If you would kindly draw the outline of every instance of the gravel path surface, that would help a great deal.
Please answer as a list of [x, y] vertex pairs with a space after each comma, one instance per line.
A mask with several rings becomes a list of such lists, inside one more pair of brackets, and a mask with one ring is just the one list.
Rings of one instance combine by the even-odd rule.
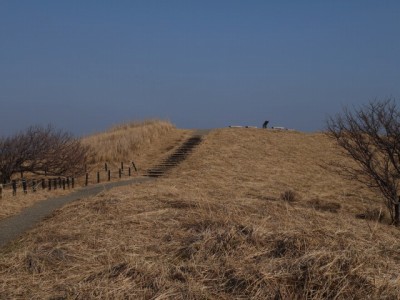
[[38, 202], [32, 206], [25, 209], [19, 214], [0, 221], [0, 247], [4, 246], [10, 241], [15, 239], [23, 233], [51, 214], [55, 210], [70, 202], [83, 198], [96, 195], [101, 192], [116, 187], [124, 186], [146, 182], [155, 179], [146, 177], [139, 177], [133, 179], [94, 185], [80, 189], [70, 194], [58, 197], [51, 198]]

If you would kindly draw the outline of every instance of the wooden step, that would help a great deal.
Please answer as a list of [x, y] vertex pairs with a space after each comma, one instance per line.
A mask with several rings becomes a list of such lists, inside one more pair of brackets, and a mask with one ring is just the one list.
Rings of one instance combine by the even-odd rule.
[[168, 157], [152, 168], [148, 169], [144, 175], [144, 176], [155, 177], [159, 177], [172, 168], [176, 166], [188, 156], [192, 151], [202, 140], [201, 136], [193, 136], [187, 140], [179, 147]]

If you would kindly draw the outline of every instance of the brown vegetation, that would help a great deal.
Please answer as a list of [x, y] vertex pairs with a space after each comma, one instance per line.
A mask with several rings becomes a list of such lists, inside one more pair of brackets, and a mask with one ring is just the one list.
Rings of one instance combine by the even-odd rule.
[[[116, 189], [66, 206], [29, 233], [3, 250], [0, 260], [0, 298], [105, 299], [375, 299], [396, 299], [400, 298], [399, 258], [399, 230], [387, 224], [391, 220], [373, 221], [355, 218], [355, 214], [382, 208], [383, 203], [359, 183], [351, 183], [319, 166], [323, 162], [342, 159], [333, 145], [323, 134], [306, 134], [295, 132], [276, 132], [258, 129], [224, 129], [211, 132], [189, 158], [166, 177], [146, 184]], [[285, 195], [295, 201], [286, 201]]]
[[0, 182], [5, 183], [9, 182], [14, 174], [21, 172], [39, 175], [70, 176], [78, 176], [84, 174], [84, 166], [87, 160], [88, 147], [82, 145], [80, 139], [74, 137], [69, 133], [61, 130], [57, 130], [52, 127], [31, 126], [24, 131], [8, 137], [0, 137]]
[[[190, 132], [189, 130], [176, 129], [172, 124], [166, 121], [154, 120], [147, 120], [149, 121], [127, 123], [115, 126], [106, 132], [88, 136], [82, 139], [82, 143], [91, 149], [90, 161], [88, 162], [87, 169], [90, 174], [89, 183], [91, 184], [96, 182], [96, 171], [103, 171], [101, 174], [102, 182], [106, 179], [107, 175], [104, 171], [104, 165], [107, 161], [109, 169], [112, 171], [112, 178], [118, 181], [118, 170], [121, 162], [125, 162], [127, 167], [132, 167], [131, 162], [133, 160], [139, 172], [146, 169], [162, 159], [176, 147], [179, 146], [181, 141], [187, 137]], [[69, 193], [71, 190], [65, 190], [60, 189], [50, 191], [39, 188], [34, 194], [29, 187], [28, 195], [24, 195], [20, 186], [16, 196], [12, 195], [11, 185], [9, 183], [3, 191], [3, 196], [0, 200], [0, 219], [19, 213], [22, 209], [28, 207], [41, 200]], [[76, 188], [84, 186], [84, 176], [75, 179], [75, 183]], [[24, 176], [29, 179], [38, 177], [28, 172], [24, 172]], [[132, 168], [132, 175], [137, 175]], [[84, 168], [83, 164], [79, 167]]]
[[345, 108], [342, 113], [329, 119], [327, 128], [328, 130], [327, 134], [331, 138], [343, 149], [344, 154], [355, 162], [355, 166], [350, 166], [346, 164], [338, 164], [334, 166], [338, 172], [347, 177], [365, 184], [366, 186], [379, 192], [382, 196], [383, 201], [387, 207], [391, 217], [392, 221], [396, 226], [400, 226], [400, 115], [400, 111], [394, 99], [390, 99], [382, 101], [375, 100], [356, 110], [352, 111]]
[[83, 138], [83, 143], [91, 147], [93, 151], [93, 155], [89, 163], [93, 169], [103, 169], [104, 163], [108, 163], [110, 167], [118, 170], [121, 162], [129, 163], [133, 161], [139, 170], [144, 170], [148, 168], [158, 161], [161, 157], [180, 143], [186, 137], [190, 131], [177, 129], [169, 121], [151, 120], [140, 122], [134, 122], [117, 125], [102, 133], [96, 134]]

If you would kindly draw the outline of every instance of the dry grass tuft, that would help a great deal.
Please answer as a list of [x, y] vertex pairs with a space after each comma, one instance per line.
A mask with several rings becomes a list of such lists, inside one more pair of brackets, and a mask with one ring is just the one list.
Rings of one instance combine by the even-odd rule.
[[295, 192], [291, 190], [288, 190], [280, 194], [280, 199], [287, 202], [294, 202], [299, 200], [299, 195]]
[[[400, 250], [398, 229], [375, 221], [356, 219], [354, 215], [364, 210], [366, 198], [371, 209], [379, 208], [380, 202], [374, 202], [375, 196], [361, 186], [344, 182], [341, 178], [319, 167], [318, 163], [331, 159], [339, 159], [328, 140], [319, 134], [309, 135], [292, 132], [271, 132], [267, 130], [214, 130], [180, 167], [172, 171], [169, 176], [144, 184], [116, 189], [66, 206], [18, 241], [2, 251], [0, 258], [0, 298], [121, 299], [400, 299]], [[294, 202], [280, 201], [280, 192], [294, 190], [299, 195]]]
[[369, 220], [382, 222], [381, 221], [385, 218], [385, 214], [382, 210], [374, 209], [367, 209], [365, 212], [365, 213], [356, 214], [356, 218]]
[[340, 211], [341, 206], [339, 203], [330, 201], [326, 201], [318, 199], [314, 199], [308, 202], [310, 206], [317, 210], [324, 211], [326, 211], [334, 213], [338, 213], [339, 209]]

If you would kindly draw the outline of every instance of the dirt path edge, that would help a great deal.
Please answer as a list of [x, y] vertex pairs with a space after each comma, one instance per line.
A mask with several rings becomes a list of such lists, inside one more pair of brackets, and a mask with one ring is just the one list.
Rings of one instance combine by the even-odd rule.
[[58, 197], [49, 198], [45, 200], [38, 202], [32, 206], [26, 208], [17, 215], [5, 219], [0, 221], [0, 248], [6, 245], [11, 241], [17, 238], [26, 231], [32, 228], [42, 220], [53, 213], [53, 211], [62, 207], [67, 203], [98, 194], [103, 191], [106, 191], [112, 188], [147, 182], [155, 179], [151, 178], [139, 177], [128, 180], [108, 183], [100, 184], [80, 189], [70, 194]]

